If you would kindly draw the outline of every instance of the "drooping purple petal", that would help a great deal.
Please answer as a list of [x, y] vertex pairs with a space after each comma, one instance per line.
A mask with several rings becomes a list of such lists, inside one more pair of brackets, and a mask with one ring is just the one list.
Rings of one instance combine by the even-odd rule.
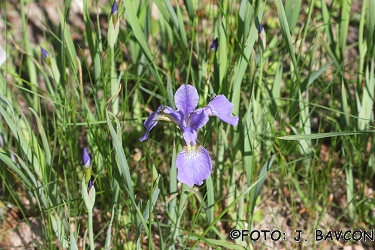
[[164, 106], [162, 105], [160, 105], [156, 111], [150, 114], [150, 116], [145, 120], [144, 125], [146, 127], [146, 131], [144, 135], [140, 139], [141, 142], [148, 139], [148, 135], [152, 128], [156, 126], [159, 120], [158, 117], [160, 112], [163, 110]]
[[82, 165], [88, 168], [89, 167], [91, 166], [91, 159], [88, 153], [86, 148], [83, 149], [82, 161]]
[[196, 88], [190, 85], [183, 84], [178, 90], [177, 90], [174, 97], [175, 101], [176, 107], [183, 112], [184, 116], [186, 116], [193, 111], [198, 104], [199, 98]]
[[171, 107], [167, 106], [166, 106], [163, 111], [163, 113], [171, 116], [171, 121], [181, 128], [182, 120], [184, 120], [184, 116], [182, 112], [179, 112], [172, 109]]
[[223, 95], [219, 95], [212, 99], [206, 107], [205, 110], [208, 116], [216, 116], [223, 121], [234, 126], [238, 125], [238, 120], [239, 120], [238, 116], [231, 116], [234, 104], [233, 104]]
[[203, 184], [203, 181], [207, 179], [210, 175], [212, 170], [212, 166], [211, 159], [208, 152], [204, 147], [200, 146], [191, 146], [187, 145], [179, 153], [176, 159], [176, 166], [178, 170], [178, 174], [177, 177], [179, 181], [188, 185], [191, 187], [195, 184], [199, 186]]

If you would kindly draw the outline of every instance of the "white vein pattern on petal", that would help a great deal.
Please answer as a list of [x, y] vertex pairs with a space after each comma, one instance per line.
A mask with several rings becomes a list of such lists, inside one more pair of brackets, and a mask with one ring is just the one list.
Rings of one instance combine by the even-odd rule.
[[191, 147], [184, 147], [184, 149], [183, 149], [186, 153], [187, 158], [189, 159], [193, 159], [197, 158], [201, 153], [202, 155], [202, 152], [200, 148], [201, 147], [196, 147], [194, 148], [190, 146]]
[[185, 146], [180, 152], [177, 157], [176, 162], [176, 166], [178, 170], [178, 175], [177, 177], [179, 181], [187, 184], [190, 186], [197, 185], [201, 185], [205, 179], [207, 179], [210, 175], [212, 170], [212, 166], [211, 159], [206, 149], [201, 146]]

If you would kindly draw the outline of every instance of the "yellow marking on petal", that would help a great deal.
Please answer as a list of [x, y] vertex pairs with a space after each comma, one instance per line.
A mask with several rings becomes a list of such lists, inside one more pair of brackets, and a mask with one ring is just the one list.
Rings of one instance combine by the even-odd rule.
[[186, 154], [188, 158], [196, 158], [197, 156], [197, 155], [201, 154], [201, 152], [200, 145], [195, 146], [193, 145], [187, 145], [189, 146], [184, 146], [183, 149]]
[[171, 122], [178, 126], [179, 126], [178, 122], [174, 119], [172, 115], [167, 114], [160, 112], [157, 117], [158, 122], [159, 121], [162, 121]]

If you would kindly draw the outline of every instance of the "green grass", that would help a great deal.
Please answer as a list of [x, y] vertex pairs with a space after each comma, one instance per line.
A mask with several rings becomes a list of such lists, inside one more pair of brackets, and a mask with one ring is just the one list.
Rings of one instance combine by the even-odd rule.
[[[183, 1], [182, 6], [173, 1], [119, 1], [117, 21], [110, 15], [111, 3], [83, 1], [82, 13], [70, 18], [72, 0], [54, 7], [58, 23], [50, 22], [47, 16], [38, 16], [43, 26], [37, 27], [35, 37], [28, 37], [27, 29], [38, 24], [31, 22], [34, 7], [43, 7], [39, 2], [22, 0], [18, 8], [7, 2], [2, 13], [5, 26], [4, 44], [0, 44], [8, 54], [7, 62], [0, 66], [0, 206], [9, 212], [11, 206], [18, 211], [21, 221], [28, 223], [34, 218], [41, 223], [40, 249], [78, 248], [84, 240], [86, 248], [123, 249], [176, 249], [189, 248], [238, 249], [323, 248], [327, 245], [337, 248], [337, 241], [316, 241], [313, 236], [315, 230], [373, 230], [375, 198], [373, 194], [375, 162], [374, 126], [375, 50], [374, 35], [375, 21], [373, 1], [364, 0], [361, 6], [352, 1], [234, 1]], [[200, 107], [206, 105], [214, 94], [224, 94], [234, 105], [233, 114], [241, 118], [236, 128], [213, 118], [198, 134], [199, 142], [210, 152], [213, 166], [211, 177], [201, 186], [190, 187], [177, 181], [176, 156], [184, 145], [179, 129], [173, 124], [161, 123], [152, 130], [147, 141], [141, 143], [139, 139], [145, 132], [144, 119], [161, 104], [175, 108], [173, 95], [182, 83], [193, 84], [198, 90]], [[308, 240], [299, 244], [288, 234], [285, 241], [229, 239], [230, 229], [295, 231], [303, 230]], [[83, 146], [88, 148], [92, 161], [95, 189], [88, 195], [82, 181], [84, 176], [81, 160]], [[209, 47], [215, 38], [219, 38], [219, 46], [213, 61], [209, 60]], [[339, 244], [370, 246], [371, 242], [341, 240]], [[43, 59], [39, 46], [43, 46], [49, 53], [48, 61]], [[82, 21], [82, 31], [75, 26], [74, 17]], [[8, 212], [0, 217], [4, 230]], [[18, 24], [9, 13], [19, 14]], [[259, 24], [263, 25], [264, 33], [258, 34]], [[0, 230], [0, 241], [8, 235]]]

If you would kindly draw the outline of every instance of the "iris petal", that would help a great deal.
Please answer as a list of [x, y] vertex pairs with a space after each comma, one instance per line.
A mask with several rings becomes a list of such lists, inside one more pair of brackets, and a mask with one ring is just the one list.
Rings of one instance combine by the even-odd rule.
[[141, 142], [148, 139], [148, 135], [152, 128], [156, 126], [158, 122], [158, 117], [159, 113], [163, 110], [164, 106], [162, 105], [160, 105], [156, 111], [150, 114], [150, 116], [145, 120], [144, 125], [146, 127], [146, 131], [144, 135], [140, 139]]
[[163, 113], [171, 116], [171, 121], [181, 128], [182, 124], [183, 119], [184, 121], [184, 116], [182, 112], [179, 112], [172, 109], [171, 107], [167, 106], [166, 106], [163, 111]]
[[207, 114], [203, 108], [202, 108], [195, 110], [190, 116], [188, 120], [188, 126], [192, 127], [194, 130], [198, 130], [198, 129], [203, 127], [209, 120], [209, 118]]
[[211, 159], [208, 152], [204, 147], [200, 146], [185, 146], [183, 150], [179, 152], [176, 161], [176, 166], [178, 170], [178, 175], [177, 177], [179, 181], [188, 185], [192, 187], [195, 184], [199, 186], [203, 184], [203, 181], [207, 179], [210, 175], [212, 170], [212, 166]]
[[206, 107], [205, 110], [208, 116], [216, 116], [223, 121], [234, 126], [238, 125], [238, 120], [239, 120], [238, 116], [231, 116], [233, 107], [234, 107], [234, 104], [229, 101], [224, 95], [218, 95], [212, 100], [210, 102]]
[[198, 104], [199, 98], [196, 88], [190, 85], [181, 85], [181, 87], [176, 91], [174, 99], [175, 99], [175, 103], [177, 108], [183, 112], [184, 116], [188, 116], [195, 108]]
[[204, 109], [200, 108], [202, 109], [198, 109], [191, 113], [191, 114], [187, 119], [186, 121], [182, 123], [181, 127], [183, 131], [183, 136], [187, 145], [191, 145], [189, 144], [191, 143], [196, 146], [197, 134], [198, 129], [202, 127], [208, 122], [209, 118]]
[[194, 145], [196, 145], [197, 135], [197, 130], [195, 130], [191, 127], [188, 126], [183, 129], [183, 136], [185, 141], [187, 145], [190, 145], [192, 143]]

